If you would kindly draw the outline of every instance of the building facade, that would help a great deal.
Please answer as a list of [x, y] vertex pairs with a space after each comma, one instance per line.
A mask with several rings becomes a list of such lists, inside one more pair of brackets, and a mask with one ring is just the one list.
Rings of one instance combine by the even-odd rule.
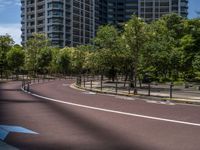
[[63, 47], [66, 45], [71, 46], [75, 46], [77, 45], [90, 43], [95, 34], [95, 0], [21, 0], [22, 6], [21, 10], [22, 12], [21, 16], [22, 18], [22, 44], [24, 44], [27, 40], [34, 32], [39, 33], [44, 33], [48, 37], [49, 37], [53, 45], [57, 45]]
[[142, 18], [147, 22], [157, 19], [166, 14], [171, 13], [176, 13], [184, 17], [187, 17], [188, 4], [188, 0], [21, 0], [22, 7], [21, 8], [22, 40], [22, 45], [31, 37], [33, 32], [40, 33], [44, 33], [51, 40], [52, 44], [62, 47], [66, 46], [74, 46], [82, 44], [86, 44], [91, 43], [91, 39], [94, 38], [96, 30], [100, 25], [109, 24], [120, 25], [129, 20], [133, 14], [134, 14]]
[[138, 6], [138, 16], [139, 16], [145, 20], [146, 22], [150, 22], [159, 18], [163, 16], [164, 15], [171, 13], [176, 13], [180, 15], [180, 16], [187, 17], [188, 13], [188, 0], [140, 0], [140, 2]]
[[134, 14], [143, 19], [147, 22], [150, 22], [159, 18], [166, 14], [172, 13], [176, 13], [180, 15], [180, 16], [187, 17], [188, 13], [188, 0], [107, 0], [107, 8], [108, 6], [107, 15], [107, 23], [112, 24], [120, 24], [125, 22], [129, 20], [133, 14]]

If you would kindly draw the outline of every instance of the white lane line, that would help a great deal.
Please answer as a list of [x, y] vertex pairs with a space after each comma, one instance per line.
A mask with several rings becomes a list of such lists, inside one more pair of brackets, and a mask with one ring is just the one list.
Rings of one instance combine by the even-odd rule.
[[44, 99], [46, 100], [55, 102], [64, 104], [74, 106], [85, 108], [95, 110], [106, 112], [114, 113], [128, 116], [138, 117], [148, 119], [162, 121], [168, 122], [181, 124], [193, 126], [197, 126], [200, 127], [200, 124], [196, 123], [181, 121], [168, 119], [156, 117], [149, 116], [137, 114], [124, 112], [112, 110], [106, 109], [95, 107], [79, 104], [68, 102], [63, 101], [55, 99], [42, 96], [29, 92], [27, 92], [22, 88], [23, 91], [33, 96]]

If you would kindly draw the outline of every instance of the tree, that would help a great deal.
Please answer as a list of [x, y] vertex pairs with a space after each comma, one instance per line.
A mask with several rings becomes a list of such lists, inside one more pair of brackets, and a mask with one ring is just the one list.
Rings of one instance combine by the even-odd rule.
[[[136, 16], [134, 16], [125, 24], [124, 31], [124, 36], [123, 36], [125, 40], [129, 50], [130, 50], [130, 55], [132, 58], [131, 68], [132, 72], [132, 78], [134, 81], [134, 86], [136, 87], [137, 82], [138, 72], [137, 74], [139, 63], [139, 58], [145, 43], [146, 38], [145, 27], [146, 26], [143, 20], [142, 20]], [[137, 94], [137, 90], [135, 87], [134, 92], [136, 94]]]
[[200, 72], [200, 54], [199, 54], [195, 56], [193, 62], [193, 67], [195, 70], [196, 71]]
[[94, 51], [95, 47], [92, 45], [83, 45], [76, 47], [75, 50], [72, 55], [72, 62], [73, 70], [78, 73], [88, 73], [90, 71], [91, 73], [91, 65], [92, 65], [90, 61], [89, 62], [89, 58]]
[[173, 14], [169, 14], [165, 15], [158, 20], [161, 21], [165, 22], [165, 25], [168, 30], [169, 31], [171, 35], [170, 35], [171, 37], [176, 39], [177, 41], [176, 45], [177, 44], [179, 44], [179, 39], [183, 36], [185, 35], [184, 28], [185, 18], [184, 18], [179, 15], [175, 13], [171, 13]]
[[11, 39], [10, 35], [6, 34], [7, 35], [0, 35], [0, 64], [1, 78], [3, 74], [3, 71], [7, 69], [8, 65], [7, 67], [7, 63], [6, 56], [7, 54], [10, 50], [14, 44], [14, 42], [12, 38]]
[[193, 67], [193, 61], [195, 58], [195, 56], [199, 54], [200, 50], [200, 20], [198, 19], [191, 19], [193, 20], [189, 20], [185, 21], [185, 35], [180, 39], [181, 43], [180, 50], [181, 48], [184, 54], [183, 61], [182, 60], [183, 64], [182, 71], [183, 69], [184, 79], [187, 80], [192, 80], [195, 76], [195, 71]]
[[70, 67], [71, 63], [70, 65], [71, 61], [70, 54], [71, 49], [74, 49], [72, 48], [66, 47], [62, 49], [61, 49], [58, 54], [56, 62], [60, 73], [66, 74], [67, 73], [70, 71]]
[[26, 57], [26, 68], [31, 71], [33, 71], [34, 75], [36, 74], [39, 68], [39, 59], [41, 58], [40, 53], [42, 50], [46, 50], [49, 49], [50, 45], [49, 38], [48, 40], [44, 34], [42, 34], [34, 33], [30, 39], [29, 38], [25, 45]]
[[8, 53], [7, 54], [7, 58], [6, 56], [8, 64], [8, 65], [11, 70], [15, 71], [15, 72], [18, 76], [18, 73], [22, 68], [24, 64], [25, 58], [25, 54], [21, 46], [17, 45], [15, 45], [15, 47], [14, 45]]
[[57, 62], [58, 56], [60, 49], [56, 47], [53, 47], [51, 50], [52, 58], [50, 64], [50, 71], [51, 73], [55, 73], [59, 71], [59, 68]]
[[51, 47], [47, 47], [41, 50], [40, 51], [38, 55], [37, 62], [36, 66], [38, 66], [38, 70], [43, 73], [44, 73], [49, 70], [50, 64], [52, 60], [52, 51]]
[[118, 71], [119, 62], [118, 60], [121, 49], [120, 44], [121, 44], [120, 39], [119, 33], [115, 27], [110, 25], [105, 25], [107, 26], [102, 26], [98, 29], [97, 34], [97, 35], [94, 40], [95, 44], [95, 46], [97, 49], [96, 53], [98, 54], [96, 56], [95, 54], [96, 60], [94, 60], [98, 62], [96, 66], [101, 74], [104, 73], [110, 78], [114, 81]]

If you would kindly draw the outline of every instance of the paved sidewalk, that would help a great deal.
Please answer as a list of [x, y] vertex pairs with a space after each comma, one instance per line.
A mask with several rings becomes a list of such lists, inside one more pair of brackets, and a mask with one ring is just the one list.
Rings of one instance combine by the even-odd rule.
[[136, 95], [133, 94], [133, 92], [132, 90], [129, 94], [128, 90], [117, 90], [117, 93], [116, 90], [114, 87], [104, 88], [101, 90], [99, 87], [99, 82], [93, 83], [92, 88], [91, 88], [89, 84], [86, 84], [84, 88], [83, 84], [82, 86], [79, 86], [75, 84], [73, 84], [73, 87], [76, 87], [80, 89], [96, 92], [98, 93], [111, 94], [125, 96], [133, 97], [132, 96], [139, 98], [151, 100], [165, 101], [169, 101], [178, 103], [182, 103], [193, 104], [200, 105], [200, 90], [199, 93], [194, 93], [193, 96], [188, 95], [188, 93], [182, 93], [174, 92], [173, 94], [173, 98], [170, 98], [170, 93], [169, 91], [155, 92], [151, 92], [151, 96], [148, 96], [148, 90], [146, 90], [138, 89], [138, 94]]

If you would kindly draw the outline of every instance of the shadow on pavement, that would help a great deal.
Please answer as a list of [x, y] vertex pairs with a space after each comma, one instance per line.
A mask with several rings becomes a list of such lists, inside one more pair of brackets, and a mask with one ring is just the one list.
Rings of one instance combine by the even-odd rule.
[[[96, 140], [104, 144], [99, 145], [75, 145], [69, 146], [71, 150], [78, 149], [83, 150], [81, 149], [102, 150], [144, 150], [151, 149], [156, 150], [156, 148], [152, 148], [152, 146], [148, 147], [147, 146], [137, 142], [138, 143], [134, 142], [134, 139], [130, 139], [123, 135], [119, 133], [111, 127], [107, 127], [106, 124], [98, 124], [88, 116], [84, 116], [84, 114], [78, 113], [78, 112], [67, 109], [66, 105], [60, 104], [53, 102], [47, 101], [43, 99], [40, 100], [42, 101], [46, 101], [45, 105], [51, 109], [53, 111], [63, 118], [63, 124], [65, 124], [67, 129], [67, 125], [69, 122], [85, 131], [90, 135]], [[40, 143], [43, 149], [54, 149], [49, 144], [49, 146], [44, 143]], [[60, 145], [56, 145], [58, 150], [63, 148], [58, 146], [62, 146], [62, 144]], [[135, 140], [136, 138], [138, 142], [140, 140], [139, 139], [138, 135], [135, 135]], [[67, 141], [66, 140], [66, 144], [65, 147], [67, 145]], [[34, 93], [39, 94], [39, 93], [34, 92]]]
[[[138, 135], [135, 135], [134, 139], [127, 138], [127, 136], [119, 133], [116, 129], [112, 128], [112, 126], [106, 126], [106, 124], [98, 123], [93, 119], [89, 116], [85, 114], [85, 115], [65, 105], [37, 98], [37, 100], [27, 100], [27, 101], [16, 99], [8, 99], [1, 97], [3, 90], [0, 90], [0, 102], [7, 103], [5, 102], [12, 103], [41, 103], [47, 110], [51, 110], [50, 116], [43, 118], [37, 117], [38, 122], [35, 122], [36, 126], [41, 127], [42, 125], [40, 121], [44, 122], [47, 121], [51, 121], [51, 117], [60, 116], [59, 122], [47, 122], [50, 124], [55, 124], [61, 123], [63, 127], [65, 125], [67, 130], [71, 130], [68, 125], [69, 123], [82, 131], [87, 134], [86, 139], [82, 139], [86, 142], [89, 134], [95, 141], [99, 141], [100, 144], [96, 144], [87, 142], [86, 143], [78, 141], [69, 142], [69, 141], [62, 140], [62, 134], [58, 141], [51, 141], [51, 143], [43, 137], [37, 137], [42, 139], [41, 140], [31, 141], [28, 142], [24, 141], [20, 142], [14, 136], [9, 143], [23, 150], [62, 150], [142, 150], [151, 149], [156, 150], [156, 148], [148, 147], [147, 145], [143, 145], [135, 140], [140, 141]], [[0, 116], [6, 116], [6, 112], [5, 109], [2, 113], [1, 109], [5, 106], [0, 104]], [[30, 112], [33, 113], [33, 117], [36, 117], [33, 112], [38, 110], [34, 105], [30, 107]], [[61, 131], [59, 132], [64, 132], [63, 135], [67, 136], [66, 130], [55, 128], [54, 132]], [[35, 99], [35, 97], [29, 95], [30, 99]], [[52, 132], [45, 128], [48, 127], [43, 127], [50, 133]], [[54, 137], [47, 137], [49, 138], [54, 140]], [[79, 135], [76, 135], [78, 140]], [[6, 111], [12, 111], [11, 109]], [[27, 117], [27, 121], [30, 121]], [[0, 121], [1, 123], [1, 118]]]
[[23, 100], [13, 99], [9, 99], [3, 98], [5, 99], [0, 99], [0, 103], [45, 103], [45, 102], [33, 100]]

